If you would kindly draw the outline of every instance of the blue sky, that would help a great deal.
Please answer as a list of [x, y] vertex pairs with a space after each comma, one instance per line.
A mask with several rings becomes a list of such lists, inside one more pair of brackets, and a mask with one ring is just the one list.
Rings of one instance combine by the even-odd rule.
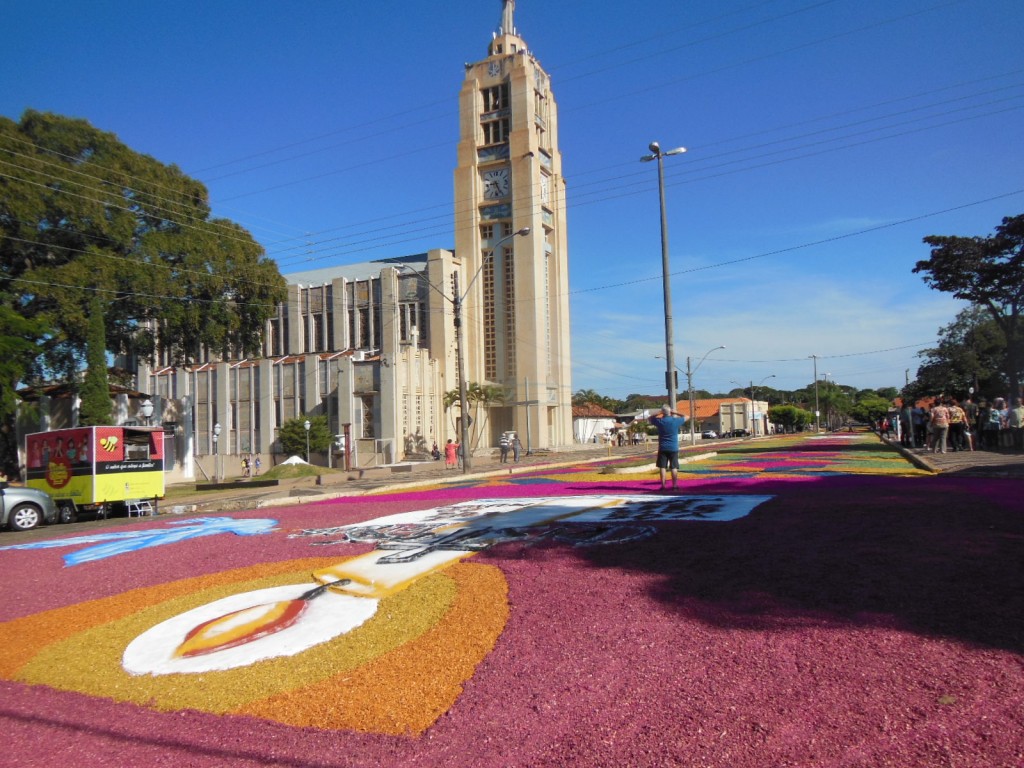
[[[734, 0], [631, 3], [518, 0], [517, 29], [553, 79], [567, 186], [574, 389], [593, 389], [614, 397], [663, 391], [664, 324], [656, 167], [639, 161], [651, 140], [690, 151], [665, 161], [676, 356], [680, 369], [720, 344], [695, 375], [695, 387], [718, 391], [761, 383], [789, 390], [812, 383], [814, 354], [820, 375], [857, 387], [899, 386], [962, 304], [927, 289], [912, 267], [929, 252], [920, 239], [929, 234], [988, 235], [1003, 217], [1024, 212], [1024, 59], [1020, 45], [1024, 6], [1017, 0]], [[429, 2], [105, 2], [7, 0], [0, 60], [0, 114], [16, 120], [26, 107], [82, 117], [140, 151], [176, 165], [209, 187], [214, 212], [247, 226], [285, 273], [452, 246], [457, 107], [464, 63], [481, 59], [500, 17], [501, 0]]]

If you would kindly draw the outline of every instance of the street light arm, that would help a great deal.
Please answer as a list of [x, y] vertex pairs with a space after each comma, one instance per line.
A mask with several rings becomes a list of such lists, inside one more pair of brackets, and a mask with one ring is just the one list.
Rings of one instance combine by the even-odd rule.
[[676, 155], [687, 152], [687, 147], [678, 147], [665, 152], [661, 151], [660, 146], [658, 142], [653, 142], [648, 146], [652, 154], [646, 155], [639, 158], [643, 162], [647, 162], [655, 160], [661, 157]]
[[[677, 371], [681, 373], [686, 374], [686, 372], [673, 362], [673, 366]], [[655, 355], [654, 358], [659, 359], [665, 360], [666, 358], [661, 355]]]
[[692, 373], [695, 375], [703, 363], [711, 353], [720, 350], [726, 349], [725, 345], [721, 345], [710, 350], [703, 356], [697, 366], [693, 369]]
[[446, 294], [423, 274], [409, 265], [404, 263], [387, 261], [399, 270], [407, 270], [420, 279], [433, 290], [439, 294], [443, 298], [450, 303], [454, 303], [454, 299]]

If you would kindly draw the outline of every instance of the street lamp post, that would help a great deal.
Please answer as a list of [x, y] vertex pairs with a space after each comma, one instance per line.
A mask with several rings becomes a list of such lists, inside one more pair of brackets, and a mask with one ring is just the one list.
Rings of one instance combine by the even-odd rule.
[[817, 359], [817, 355], [808, 356], [814, 361], [814, 376], [815, 398], [815, 431], [820, 433], [820, 410], [818, 386], [818, 379], [816, 363]]
[[[754, 425], [754, 408], [756, 407], [755, 388], [751, 379], [751, 381], [751, 419], [751, 424]], [[773, 374], [767, 376], [759, 382], [758, 387], [770, 378], [774, 378], [777, 377]], [[756, 435], [756, 426], [753, 433]]]
[[673, 333], [673, 324], [670, 279], [668, 236], [664, 184], [664, 172], [663, 157], [685, 153], [686, 147], [679, 147], [666, 152], [662, 151], [658, 142], [653, 142], [648, 146], [652, 154], [643, 156], [640, 161], [646, 162], [657, 160], [660, 209], [664, 304], [666, 356], [666, 385], [669, 397], [668, 404], [674, 409], [676, 405], [676, 396]]
[[303, 425], [305, 431], [306, 445], [306, 462], [309, 463], [310, 454], [309, 447], [309, 432], [311, 427], [311, 423], [307, 418]]
[[824, 384], [826, 395], [826, 430], [831, 430], [832, 428], [831, 419], [833, 400], [831, 393], [832, 392], [829, 381], [830, 372], [826, 372], [822, 374], [824, 380]]
[[221, 478], [220, 465], [219, 437], [221, 433], [221, 426], [219, 422], [213, 426], [213, 439], [215, 459], [214, 476], [214, 481], [219, 482]]
[[500, 245], [519, 236], [527, 236], [531, 231], [531, 227], [524, 227], [509, 235], [499, 239], [482, 259], [480, 265], [466, 287], [465, 292], [460, 291], [457, 271], [453, 276], [453, 284], [454, 296], [449, 296], [422, 275], [405, 264], [396, 264], [397, 267], [409, 269], [452, 305], [456, 338], [456, 357], [460, 410], [460, 443], [462, 454], [463, 473], [467, 473], [473, 468], [469, 443], [469, 417], [468, 386], [465, 366], [464, 337], [462, 323], [462, 306], [474, 284], [486, 264]]
[[710, 354], [715, 351], [726, 349], [725, 345], [721, 345], [707, 351], [692, 371], [690, 366], [691, 360], [689, 356], [687, 358], [687, 371], [686, 371], [690, 412], [690, 439], [691, 447], [695, 442], [695, 394], [693, 384], [693, 377]]

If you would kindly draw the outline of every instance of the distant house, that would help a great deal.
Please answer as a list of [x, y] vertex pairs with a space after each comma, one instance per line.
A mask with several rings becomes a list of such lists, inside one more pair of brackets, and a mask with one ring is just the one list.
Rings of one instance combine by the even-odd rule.
[[591, 403], [572, 407], [572, 414], [574, 437], [577, 443], [591, 443], [595, 441], [599, 442], [616, 426], [617, 418], [614, 413], [598, 405]]
[[[771, 426], [768, 422], [767, 415], [769, 404], [765, 401], [752, 401], [748, 398], [710, 398], [708, 399], [695, 399], [693, 416], [696, 420], [694, 427], [696, 431], [711, 430], [721, 433], [742, 429], [754, 435], [768, 434], [771, 430]], [[677, 410], [689, 419], [691, 415], [689, 402], [684, 400], [677, 403]]]

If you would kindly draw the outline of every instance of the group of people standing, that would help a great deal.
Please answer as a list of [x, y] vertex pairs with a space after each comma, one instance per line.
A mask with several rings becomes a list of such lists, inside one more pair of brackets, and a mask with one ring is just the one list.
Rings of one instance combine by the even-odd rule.
[[522, 448], [520, 440], [516, 433], [511, 433], [505, 432], [499, 440], [500, 463], [507, 463], [510, 449], [514, 458], [514, 462], [518, 463]]
[[899, 413], [899, 428], [901, 444], [906, 447], [923, 449], [938, 453], [976, 449], [995, 450], [1002, 448], [1024, 450], [1024, 406], [1019, 398], [1015, 398], [1011, 407], [1003, 397], [994, 398], [991, 402], [983, 399], [975, 403], [972, 397], [960, 402], [956, 398], [939, 396], [931, 402], [914, 405], [905, 402]]
[[[500, 463], [508, 463], [510, 450], [515, 462], [519, 461], [522, 448], [521, 442], [517, 434], [505, 432], [499, 440]], [[443, 450], [446, 468], [451, 469], [461, 466], [462, 458], [462, 446], [452, 439], [448, 439]], [[435, 441], [431, 454], [434, 460], [440, 460], [442, 453]]]
[[254, 457], [252, 454], [245, 454], [242, 458], [242, 476], [247, 477], [258, 476], [262, 465], [261, 459], [258, 455]]
[[[443, 454], [447, 469], [456, 468], [461, 465], [462, 453], [462, 445], [449, 438], [443, 449]], [[432, 457], [435, 461], [442, 459], [442, 451], [434, 441], [431, 453]]]

